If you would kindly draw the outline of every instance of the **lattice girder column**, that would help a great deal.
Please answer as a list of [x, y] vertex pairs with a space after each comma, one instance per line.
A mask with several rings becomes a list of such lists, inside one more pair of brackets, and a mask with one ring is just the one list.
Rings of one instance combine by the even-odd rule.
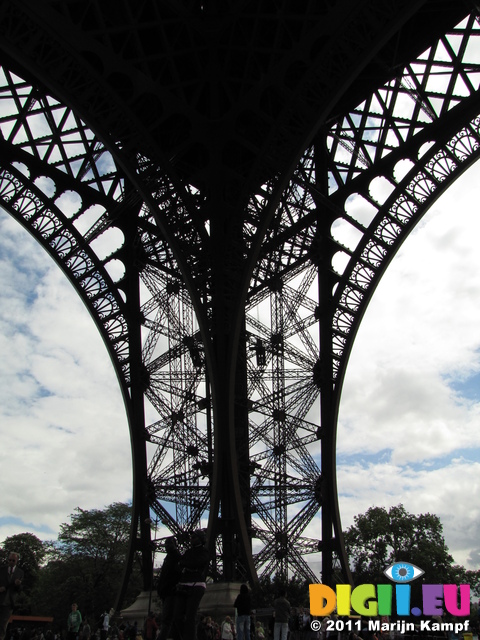
[[147, 591], [153, 588], [153, 548], [151, 540], [151, 494], [147, 472], [147, 457], [146, 444], [144, 395], [148, 380], [142, 356], [141, 311], [140, 284], [140, 272], [143, 266], [143, 249], [139, 240], [137, 221], [138, 210], [125, 210], [121, 219], [117, 219], [116, 223], [125, 235], [125, 244], [122, 250], [125, 273], [121, 286], [126, 298], [129, 352], [129, 366], [130, 376], [128, 394], [128, 401], [131, 444], [132, 448], [132, 467], [133, 483], [131, 537], [131, 543], [125, 569], [125, 577], [122, 590], [117, 596], [117, 608], [121, 605], [136, 552], [141, 558], [143, 589]]
[[[17, 148], [11, 148], [0, 170], [0, 196], [2, 204], [49, 252], [80, 294], [95, 320], [110, 353], [123, 393], [131, 435], [134, 472], [134, 511], [132, 521], [132, 540], [129, 564], [130, 569], [134, 553], [139, 553], [142, 561], [145, 589], [151, 586], [152, 561], [147, 490], [143, 403], [145, 378], [142, 365], [140, 327], [138, 320], [140, 312], [139, 297], [138, 244], [136, 230], [136, 218], [139, 205], [125, 199], [121, 206], [111, 198], [73, 180], [52, 166], [41, 162]], [[102, 261], [91, 251], [85, 238], [76, 227], [78, 220], [97, 208], [97, 223], [92, 223], [86, 235], [91, 242], [111, 227], [110, 220], [115, 217], [116, 226], [122, 229], [127, 242], [119, 251], [125, 267], [124, 278], [117, 289], [104, 265], [109, 261]], [[72, 197], [73, 189], [80, 195], [76, 214], [71, 211], [65, 196]], [[118, 190], [123, 193], [124, 185], [123, 180], [118, 182]]]
[[[241, 488], [249, 483], [249, 464], [245, 449], [248, 445], [248, 404], [246, 378], [245, 326], [241, 291], [246, 289], [244, 262], [244, 243], [238, 208], [242, 205], [230, 198], [224, 183], [228, 183], [228, 177], [221, 173], [215, 181], [208, 202], [212, 245], [215, 249], [212, 256], [211, 295], [211, 352], [206, 345], [207, 360], [210, 354], [209, 378], [212, 390], [214, 433], [214, 463], [212, 485], [212, 499], [209, 525], [212, 539], [221, 538], [222, 578], [227, 581], [242, 579], [256, 580], [256, 574], [251, 555], [250, 504], [245, 504], [246, 495], [241, 493]], [[235, 446], [242, 440], [239, 457]]]

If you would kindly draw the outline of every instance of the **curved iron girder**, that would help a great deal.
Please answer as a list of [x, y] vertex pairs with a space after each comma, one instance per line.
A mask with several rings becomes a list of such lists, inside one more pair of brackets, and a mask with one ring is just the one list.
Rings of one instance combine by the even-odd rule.
[[[160, 272], [167, 270], [173, 279], [180, 280], [180, 274], [171, 252], [155, 224], [150, 213], [115, 162], [114, 157], [73, 111], [60, 102], [4, 68], [1, 72], [2, 78], [1, 96], [9, 108], [1, 113], [3, 157], [7, 164], [2, 173], [2, 198], [4, 206], [34, 235], [61, 267], [87, 306], [105, 341], [119, 380], [126, 407], [131, 436], [134, 473], [133, 496], [132, 538], [129, 566], [136, 551], [141, 551], [144, 570], [145, 589], [151, 584], [152, 577], [147, 468], [145, 449], [145, 421], [143, 415], [143, 395], [148, 376], [143, 366], [139, 331], [143, 317], [138, 298], [138, 278], [147, 261], [154, 261]], [[122, 239], [114, 242], [109, 255], [99, 258], [93, 244], [113, 230], [122, 230]], [[109, 265], [119, 262], [125, 271], [114, 280], [109, 274]], [[68, 201], [68, 194], [78, 196], [75, 211]]]
[[[393, 82], [377, 90], [375, 95], [406, 94], [416, 104], [411, 121], [394, 112], [394, 100], [383, 115], [378, 105], [370, 114], [364, 106], [352, 111], [345, 139], [352, 159], [344, 186], [339, 183], [329, 192], [314, 176], [333, 172], [336, 162], [335, 149], [324, 142], [327, 136], [343, 141], [335, 122], [319, 136], [296, 170], [285, 193], [293, 193], [293, 199], [279, 194], [276, 183], [266, 184], [261, 196], [261, 204], [251, 200], [252, 218], [261, 207], [270, 206], [270, 211], [276, 210], [262, 247], [249, 294], [252, 306], [264, 289], [272, 283], [292, 276], [312, 260], [319, 265], [320, 273], [330, 273], [330, 258], [341, 251], [352, 258], [343, 271], [333, 275], [327, 288], [335, 292], [326, 303], [326, 311], [319, 310], [321, 333], [332, 331], [331, 344], [323, 345], [320, 361], [323, 381], [334, 385], [334, 396], [326, 403], [330, 408], [321, 424], [333, 431], [333, 439], [327, 447], [323, 437], [322, 446], [330, 471], [329, 478], [334, 477], [335, 435], [341, 384], [358, 323], [378, 281], [401, 242], [431, 204], [457, 176], [476, 160], [478, 152], [476, 115], [478, 111], [478, 64], [466, 55], [469, 39], [479, 35], [476, 16], [472, 15], [461, 25], [444, 36], [420, 59], [409, 64], [392, 89]], [[351, 194], [357, 192], [379, 210], [369, 228], [345, 213], [345, 202]], [[332, 237], [331, 226], [341, 219], [362, 235], [354, 252], [343, 246]], [[383, 174], [392, 184], [393, 193], [385, 203], [374, 203], [368, 192], [369, 182]], [[332, 480], [330, 498], [335, 513], [332, 517], [340, 550], [342, 537], [335, 484]], [[430, 80], [440, 68], [450, 79], [441, 96]], [[374, 119], [386, 122], [379, 129], [396, 131], [395, 145], [386, 135], [373, 139]], [[394, 171], [400, 161], [408, 158], [414, 168], [401, 180], [395, 178]], [[362, 146], [379, 150], [375, 157], [362, 152]], [[392, 211], [398, 210], [398, 223], [394, 230], [392, 223]], [[433, 144], [429, 152], [419, 151], [428, 141]], [[320, 244], [314, 228], [319, 228], [324, 239]], [[441, 59], [436, 58], [439, 47], [443, 48]], [[377, 269], [385, 257], [384, 268]], [[370, 295], [364, 293], [372, 284]], [[471, 124], [460, 130], [469, 119]], [[349, 570], [343, 557], [344, 570]], [[271, 260], [276, 251], [279, 258]], [[356, 330], [349, 335], [352, 324]], [[369, 254], [372, 268], [369, 274]], [[324, 531], [324, 544], [328, 536]]]
[[[380, 0], [361, 4], [348, 0], [337, 3], [310, 3], [305, 7], [283, 0], [268, 8], [248, 3], [230, 13], [223, 7], [160, 3], [109, 2], [92, 0], [87, 7], [81, 2], [9, 0], [1, 6], [2, 47], [57, 95], [64, 95], [97, 131], [99, 125], [130, 154], [158, 161], [171, 177], [182, 176], [175, 188], [180, 192], [181, 182], [195, 183], [196, 173], [209, 173], [212, 167], [208, 161], [213, 137], [223, 140], [224, 149], [221, 160], [237, 189], [247, 195], [271, 175], [285, 172], [307, 143], [319, 121], [319, 104], [325, 118], [339, 100], [346, 104], [362, 97], [376, 78], [386, 78], [406, 53], [429, 39], [424, 27], [431, 11], [435, 11], [435, 23], [429, 25], [429, 33], [467, 11], [446, 1], [400, 0], [387, 6]], [[211, 76], [220, 87], [217, 95], [209, 89]], [[219, 131], [212, 127], [211, 116], [223, 123]], [[269, 76], [271, 83], [258, 82], [262, 76]], [[271, 57], [265, 56], [265, 48], [271, 47]], [[185, 65], [185, 52], [189, 53], [189, 64]], [[299, 15], [308, 15], [308, 20], [299, 20]]]
[[[160, 178], [157, 168], [146, 158], [140, 158], [139, 168], [139, 172], [141, 176], [141, 181], [149, 185], [155, 184]], [[184, 234], [181, 239], [184, 245], [188, 246], [189, 252], [185, 251], [183, 256], [196, 258], [198, 253], [191, 251], [192, 247], [189, 241], [191, 234]], [[195, 265], [191, 264], [189, 265], [192, 272], [199, 278], [199, 268], [198, 261]], [[237, 522], [243, 522], [242, 514], [239, 507], [237, 513]], [[162, 191], [159, 196], [156, 192], [153, 198], [157, 201], [159, 197], [161, 202], [164, 196]], [[213, 380], [220, 380], [224, 378], [220, 375], [212, 375]], [[230, 359], [230, 369], [236, 358], [234, 353]], [[114, 149], [116, 159], [122, 154], [116, 149]], [[214, 398], [223, 397], [224, 393], [215, 393]], [[232, 452], [232, 462], [231, 466], [234, 467], [235, 463], [235, 457]], [[178, 225], [179, 221], [174, 219], [171, 226]], [[130, 178], [136, 182], [135, 178], [130, 171]], [[240, 505], [240, 498], [237, 496], [237, 504]], [[216, 423], [221, 424], [222, 420], [217, 420]], [[244, 548], [248, 542], [244, 539]], [[206, 356], [209, 357], [209, 351], [207, 350]], [[233, 379], [233, 372], [229, 377]], [[250, 568], [250, 574], [253, 575], [253, 572]], [[195, 285], [191, 289], [195, 290]], [[232, 435], [229, 440], [233, 440]], [[214, 483], [215, 487], [219, 483]], [[173, 209], [168, 210], [171, 213]], [[238, 495], [238, 487], [236, 490]], [[212, 358], [209, 359], [212, 363]]]
[[[135, 206], [139, 201], [138, 196], [131, 187], [125, 196], [123, 185], [129, 182], [124, 176], [119, 179], [113, 171], [107, 175], [97, 175], [96, 179], [86, 180], [83, 165], [87, 165], [87, 174], [100, 164], [99, 159], [106, 150], [100, 142], [95, 143], [94, 154], [88, 145], [92, 137], [91, 132], [60, 102], [41, 93], [16, 75], [12, 83], [4, 89], [4, 95], [13, 95], [13, 111], [1, 120], [11, 139], [4, 146], [12, 151], [5, 156], [35, 167], [34, 177], [27, 191], [38, 193], [34, 206], [48, 213], [47, 220], [57, 217], [52, 229], [41, 225], [36, 237], [57, 260], [83, 298], [100, 327], [103, 318], [96, 315], [96, 297], [93, 304], [88, 294], [82, 291], [86, 281], [76, 245], [58, 241], [66, 229], [71, 229], [75, 239], [80, 237], [74, 226], [85, 214], [86, 205], [102, 201], [108, 211], [94, 229], [88, 229], [81, 243], [87, 265], [90, 253], [98, 274], [89, 269], [87, 275], [90, 288], [94, 279], [101, 283], [99, 295], [105, 290], [117, 291], [117, 298], [122, 301], [122, 290], [128, 299], [128, 304], [123, 304], [122, 330], [111, 335], [103, 331], [122, 384], [122, 391], [133, 390], [126, 397], [130, 422], [134, 468], [134, 493], [131, 558], [140, 545], [144, 558], [144, 579], [146, 588], [150, 583], [153, 573], [147, 568], [151, 562], [151, 549], [147, 536], [148, 505], [159, 506], [147, 488], [145, 452], [145, 429], [140, 397], [150, 384], [148, 360], [140, 364], [139, 330], [143, 315], [138, 302], [138, 272], [144, 270], [148, 288], [148, 269], [157, 269], [159, 273], [167, 272], [171, 279], [160, 283], [168, 289], [168, 285], [182, 283], [183, 279], [171, 253], [172, 240], [159, 252], [159, 243], [165, 243], [144, 205]], [[108, 260], [99, 261], [87, 244], [107, 230], [111, 225], [120, 228], [129, 240], [108, 257], [118, 259], [129, 271], [120, 283], [113, 283], [104, 268]], [[50, 202], [47, 195], [34, 186], [34, 181], [45, 176], [55, 183], [55, 197], [60, 198], [58, 186], [66, 190], [67, 186], [81, 193], [85, 206], [70, 220]], [[153, 209], [163, 211], [180, 212], [183, 205], [171, 204], [168, 181], [165, 187], [157, 187]], [[103, 182], [108, 183], [115, 181], [123, 187], [114, 194], [119, 200], [90, 194], [89, 190], [92, 185], [102, 190]], [[5, 207], [14, 213], [18, 198], [4, 183]], [[18, 216], [24, 225], [37, 224], [37, 216], [28, 211], [24, 217]], [[34, 96], [30, 103], [42, 103], [32, 112], [30, 105], [23, 113], [24, 96], [28, 94]], [[50, 129], [47, 136], [43, 130], [38, 136], [36, 119], [40, 114], [45, 118], [41, 123]], [[73, 136], [79, 134], [76, 145], [81, 146], [84, 159], [80, 161], [79, 148], [69, 149]], [[51, 149], [60, 150], [60, 161], [50, 164]], [[197, 516], [187, 524], [187, 530], [197, 527], [201, 513], [196, 510]], [[119, 344], [125, 345], [119, 364], [117, 351]], [[172, 524], [164, 510], [159, 509], [159, 515]], [[112, 149], [111, 161], [121, 155], [116, 149]], [[142, 179], [147, 178], [146, 183], [151, 184], [150, 175], [145, 176], [141, 162]], [[22, 135], [17, 136], [17, 123], [21, 123]], [[61, 126], [56, 116], [56, 109], [61, 112]], [[201, 269], [192, 269], [197, 277], [201, 277]], [[141, 531], [141, 542], [137, 542], [137, 530]], [[164, 258], [173, 266], [165, 268]], [[75, 121], [75, 128], [68, 121], [70, 117]], [[188, 256], [199, 257], [191, 250]], [[172, 228], [177, 220], [173, 215]], [[14, 121], [13, 128], [9, 130], [9, 124]], [[184, 237], [183, 242], [188, 243], [189, 237]], [[252, 567], [248, 574], [255, 574]]]
[[[33, 122], [41, 113], [51, 122], [67, 122], [71, 115], [68, 109], [55, 100], [53, 108], [47, 97], [43, 97], [36, 108], [23, 114], [15, 113], [3, 118], [4, 132], [8, 128], [6, 123], [13, 121], [23, 127], [23, 135], [4, 142], [6, 157], [29, 167], [30, 175], [27, 191], [36, 195], [35, 207], [40, 211], [48, 213], [44, 217], [49, 223], [48, 228], [39, 214], [33, 214], [22, 189], [21, 197], [11, 193], [5, 177], [3, 195], [8, 208], [16, 213], [24, 224], [40, 230], [36, 236], [60, 264], [84, 299], [100, 327], [105, 321], [104, 334], [114, 359], [119, 360], [118, 370], [125, 389], [129, 390], [131, 378], [138, 385], [145, 385], [148, 394], [159, 360], [153, 359], [152, 345], [147, 347], [143, 357], [146, 371], [131, 375], [130, 343], [136, 342], [128, 332], [129, 321], [137, 327], [139, 311], [147, 313], [155, 308], [156, 303], [149, 302], [140, 310], [125, 304], [121, 293], [127, 285], [123, 280], [117, 283], [112, 282], [105, 267], [111, 259], [117, 259], [133, 269], [132, 280], [136, 280], [135, 265], [137, 261], [145, 266], [142, 274], [148, 286], [149, 271], [154, 269], [156, 280], [163, 273], [161, 285], [168, 292], [167, 274], [176, 283], [180, 282], [178, 269], [165, 248], [161, 257], [173, 265], [167, 270], [157, 256], [160, 237], [149, 218], [148, 210], [142, 210], [139, 217], [131, 215], [133, 207], [138, 207], [138, 199], [125, 188], [126, 180], [113, 171], [107, 175], [89, 175], [90, 167], [100, 167], [101, 155], [109, 152], [99, 147], [90, 150], [88, 130], [76, 121], [64, 129], [51, 123], [52, 133], [46, 136], [44, 130], [38, 139]], [[127, 225], [132, 224], [132, 217], [137, 225], [137, 236], [145, 238], [138, 247], [139, 253], [126, 259], [123, 243], [112, 255], [99, 259], [89, 244], [113, 228], [123, 229], [126, 236], [132, 238], [133, 232], [127, 232]], [[104, 305], [99, 303], [101, 293], [114, 291], [123, 310], [121, 332], [112, 327], [112, 314], [103, 317]], [[73, 189], [81, 195], [82, 203], [78, 212], [69, 217], [54, 204], [63, 194]], [[93, 224], [81, 232], [77, 229], [90, 206], [101, 204], [103, 212]], [[21, 103], [33, 88], [16, 77], [15, 86], [8, 89], [15, 98], [13, 102]], [[75, 148], [75, 159], [71, 157], [69, 146], [74, 130], [79, 137], [75, 144], [82, 143], [84, 158], [80, 160], [79, 148]], [[142, 428], [138, 426], [132, 427], [135, 433], [134, 453], [142, 450], [144, 444]], [[56, 145], [63, 150], [56, 164], [45, 162], [43, 153], [48, 154]], [[51, 180], [51, 197], [36, 184], [41, 177]], [[310, 366], [313, 361], [292, 350], [290, 357], [296, 358], [303, 367]], [[106, 192], [102, 185], [113, 182], [119, 185], [115, 196]], [[93, 299], [89, 297], [94, 279], [101, 283], [92, 295]], [[78, 240], [67, 245], [63, 239], [70, 235]], [[80, 259], [79, 244], [85, 254], [85, 265]], [[134, 515], [135, 529], [144, 521]], [[291, 523], [292, 532], [301, 521], [297, 519]], [[136, 533], [133, 537], [133, 550], [137, 548]], [[121, 344], [126, 345], [119, 355], [117, 346]], [[144, 501], [139, 498], [134, 504], [144, 505]], [[153, 284], [152, 295], [159, 293]], [[168, 517], [158, 506], [160, 515]], [[23, 207], [15, 208], [21, 199]], [[23, 98], [16, 100], [19, 90]], [[301, 451], [301, 442], [294, 446]], [[143, 487], [143, 478], [136, 483]], [[291, 306], [288, 313], [292, 313], [295, 307]], [[89, 167], [85, 173], [81, 166]], [[143, 421], [137, 417], [135, 423]], [[194, 526], [193, 520], [187, 527]], [[111, 335], [105, 329], [111, 329]], [[148, 544], [145, 553], [149, 553]]]
[[[43, 180], [47, 177], [54, 181], [57, 177], [64, 188], [70, 181], [48, 166], [41, 167], [16, 149], [11, 151], [11, 155], [21, 161], [22, 171], [8, 163], [0, 166], [0, 201], [3, 207], [30, 232], [48, 252], [70, 281], [85, 304], [102, 336], [116, 373], [124, 401], [131, 437], [133, 472], [133, 502], [131, 548], [127, 568], [129, 574], [135, 552], [140, 551], [146, 588], [150, 585], [153, 566], [150, 544], [149, 507], [143, 499], [147, 486], [144, 430], [141, 349], [140, 338], [132, 333], [140, 330], [140, 325], [130, 320], [139, 314], [137, 284], [138, 276], [135, 266], [137, 257], [134, 245], [130, 243], [130, 257], [124, 256], [124, 263], [126, 270], [123, 286], [118, 290], [105, 267], [105, 261], [99, 260], [75, 225], [75, 216], [73, 222], [55, 203], [54, 197], [60, 197], [63, 189], [54, 188], [55, 196], [49, 197], [38, 185], [39, 177]], [[104, 199], [87, 188], [80, 191], [89, 205], [109, 204]], [[90, 236], [90, 241], [110, 227], [106, 219]], [[30, 169], [31, 175], [25, 175], [25, 168]], [[119, 294], [122, 289], [125, 293], [126, 300]], [[118, 595], [120, 602], [124, 591]]]
[[[426, 132], [403, 150], [403, 158], [417, 158], [421, 146], [430, 141], [434, 142], [427, 153], [398, 184], [391, 174], [383, 173], [396, 187], [384, 203], [378, 205], [378, 212], [365, 232], [340, 280], [335, 296], [336, 309], [334, 323], [335, 331], [342, 340], [342, 348], [335, 353], [338, 357], [335, 377], [339, 385], [343, 379], [354, 339], [363, 315], [379, 281], [403, 242], [428, 209], [453, 182], [480, 157], [480, 94], [475, 94], [465, 108], [451, 114], [451, 118], [445, 117], [440, 125]], [[355, 182], [350, 185], [350, 191], [356, 186]], [[393, 170], [393, 163], [389, 162], [389, 168]], [[394, 163], [397, 158], [391, 158]]]

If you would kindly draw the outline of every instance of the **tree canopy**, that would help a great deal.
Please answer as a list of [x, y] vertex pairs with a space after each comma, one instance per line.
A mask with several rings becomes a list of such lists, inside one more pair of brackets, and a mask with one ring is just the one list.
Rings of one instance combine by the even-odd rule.
[[455, 564], [446, 544], [443, 533], [443, 526], [438, 516], [428, 513], [416, 515], [407, 512], [401, 503], [387, 510], [383, 507], [370, 507], [366, 513], [355, 516], [354, 523], [344, 534], [346, 547], [355, 583], [379, 583], [385, 580], [384, 571], [388, 566], [397, 562], [408, 562], [425, 571], [422, 580], [412, 586], [414, 591], [419, 588], [419, 583], [446, 584], [470, 584], [473, 595], [480, 596], [480, 571], [467, 570], [463, 566]]
[[[88, 617], [93, 627], [102, 613], [113, 606], [121, 584], [130, 537], [131, 515], [131, 505], [123, 503], [114, 503], [101, 510], [97, 509], [87, 510], [77, 508], [70, 517], [70, 521], [61, 525], [57, 541], [42, 542], [31, 533], [18, 534], [5, 539], [0, 550], [0, 561], [4, 561], [9, 551], [20, 552], [20, 566], [25, 571], [24, 586], [18, 613], [37, 615], [52, 615], [58, 623], [65, 624], [72, 602], [77, 602], [84, 618]], [[136, 567], [129, 583], [125, 606], [134, 600], [141, 588], [140, 573]]]
[[417, 515], [409, 514], [401, 503], [387, 510], [383, 507], [370, 507], [366, 513], [355, 516], [353, 525], [345, 532], [345, 542], [356, 583], [377, 581], [383, 577], [383, 571], [394, 562], [405, 561], [416, 565], [425, 571], [425, 579], [440, 583], [447, 582], [453, 565], [453, 558], [450, 554], [443, 535], [443, 527], [438, 516], [429, 513]]
[[19, 554], [22, 568], [27, 572], [30, 578], [36, 577], [46, 554], [46, 547], [44, 542], [31, 533], [21, 533], [7, 537], [4, 541], [0, 553], [0, 564], [5, 563], [10, 552], [15, 552]]
[[10, 536], [5, 539], [0, 549], [0, 564], [4, 564], [10, 552], [14, 552], [20, 555], [19, 565], [24, 571], [23, 589], [18, 600], [17, 605], [18, 610], [28, 613], [31, 607], [31, 594], [37, 582], [41, 566], [46, 556], [49, 546], [49, 544], [42, 541], [32, 533], [25, 532]]
[[126, 546], [129, 540], [131, 517], [131, 506], [124, 503], [114, 503], [102, 510], [84, 510], [76, 507], [74, 514], [70, 515], [71, 523], [60, 525], [60, 532], [58, 537], [59, 547], [63, 553], [76, 557], [87, 557], [102, 565], [109, 563], [122, 561]]

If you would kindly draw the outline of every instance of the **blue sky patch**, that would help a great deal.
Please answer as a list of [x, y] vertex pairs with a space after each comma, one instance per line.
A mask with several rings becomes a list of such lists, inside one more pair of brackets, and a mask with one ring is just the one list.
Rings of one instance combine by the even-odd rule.
[[475, 402], [480, 402], [480, 371], [464, 379], [452, 379], [448, 380], [449, 387], [458, 395], [468, 400]]
[[0, 517], [0, 527], [9, 526], [13, 525], [19, 529], [23, 528], [24, 532], [41, 531], [42, 533], [46, 533], [56, 535], [55, 531], [49, 527], [42, 524], [38, 525], [38, 526], [33, 523], [29, 522], [24, 522], [21, 518], [15, 517], [8, 517]]

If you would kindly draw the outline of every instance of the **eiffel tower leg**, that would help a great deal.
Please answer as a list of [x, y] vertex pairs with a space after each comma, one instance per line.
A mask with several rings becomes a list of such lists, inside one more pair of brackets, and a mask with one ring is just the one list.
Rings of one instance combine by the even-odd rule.
[[140, 301], [139, 259], [137, 248], [138, 244], [135, 231], [135, 225], [130, 222], [124, 222], [125, 235], [128, 239], [126, 264], [125, 288], [129, 313], [128, 322], [130, 361], [130, 383], [126, 395], [127, 412], [130, 423], [133, 475], [132, 518], [130, 544], [122, 586], [117, 599], [117, 606], [120, 606], [124, 598], [132, 570], [135, 554], [140, 553], [143, 580], [142, 591], [147, 592], [152, 589], [153, 575], [153, 547], [151, 539], [151, 527], [149, 498], [151, 493], [148, 480], [145, 429], [144, 392], [147, 381], [142, 359], [142, 347]]
[[[222, 580], [228, 582], [247, 579], [256, 582], [256, 573], [253, 562], [249, 532], [251, 517], [250, 511], [248, 463], [249, 454], [244, 312], [237, 293], [242, 289], [232, 250], [221, 236], [224, 232], [224, 215], [229, 205], [219, 197], [216, 208], [219, 217], [213, 216], [212, 225], [212, 238], [218, 248], [217, 258], [214, 264], [214, 286], [212, 332], [212, 359], [213, 363], [212, 381], [215, 433], [215, 449], [212, 491], [212, 508], [210, 520], [210, 538], [214, 540], [218, 536], [221, 541]], [[240, 228], [238, 246], [242, 246]]]

